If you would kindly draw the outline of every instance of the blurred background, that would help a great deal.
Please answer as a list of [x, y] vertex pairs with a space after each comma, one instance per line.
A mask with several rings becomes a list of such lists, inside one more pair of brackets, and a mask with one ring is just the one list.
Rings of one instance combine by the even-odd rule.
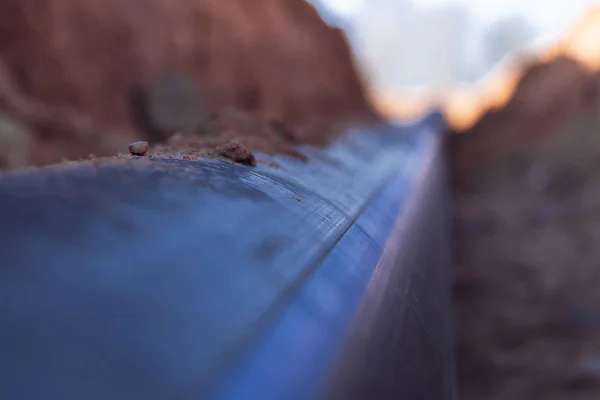
[[584, 21], [583, 15], [597, 2], [593, 0], [547, 1], [542, 8], [536, 0], [519, 1], [507, 0], [311, 0], [330, 24], [343, 28], [347, 33], [359, 67], [368, 79], [373, 100], [385, 114], [394, 117], [411, 117], [422, 113], [424, 108], [441, 104], [446, 107], [450, 119], [457, 127], [464, 128], [473, 124], [485, 107], [506, 101], [515, 84], [515, 77], [522, 67], [518, 61], [525, 57], [536, 56], [542, 58], [554, 57], [559, 53], [570, 55], [593, 67], [600, 63], [597, 49], [600, 45], [600, 23], [593, 15]]
[[594, 0], [557, 0], [542, 2], [530, 0], [312, 0], [327, 22], [346, 31], [356, 64], [366, 80], [368, 97], [379, 112], [388, 118], [411, 119], [432, 108], [442, 108], [452, 133], [449, 142], [454, 184], [455, 298], [459, 314], [458, 365], [460, 399], [600, 399], [600, 69], [600, 4]]

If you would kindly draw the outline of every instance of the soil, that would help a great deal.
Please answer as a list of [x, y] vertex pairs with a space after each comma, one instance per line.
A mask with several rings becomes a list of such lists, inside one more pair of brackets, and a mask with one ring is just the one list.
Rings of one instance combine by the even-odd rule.
[[468, 132], [451, 136], [449, 141], [454, 174], [455, 214], [455, 297], [459, 315], [458, 360], [459, 385], [462, 399], [509, 400], [535, 400], [600, 399], [600, 367], [593, 371], [586, 366], [597, 362], [600, 351], [600, 248], [596, 243], [600, 233], [600, 105], [597, 94], [600, 81], [597, 75], [586, 72], [570, 59], [559, 59], [552, 63], [532, 65], [511, 102], [501, 109], [490, 112]]
[[[305, 161], [307, 156], [297, 151], [297, 145], [301, 144], [321, 147], [326, 145], [345, 131], [350, 126], [367, 123], [367, 121], [346, 120], [345, 122], [329, 122], [322, 120], [304, 124], [288, 125], [280, 119], [254, 113], [245, 113], [237, 111], [231, 111], [223, 113], [211, 115], [200, 129], [190, 134], [177, 134], [173, 136], [165, 143], [156, 145], [152, 148], [149, 154], [153, 156], [178, 155], [186, 156], [190, 159], [197, 159], [201, 157], [224, 157], [236, 160], [238, 156], [230, 157], [224, 154], [234, 155], [231, 149], [239, 149], [243, 148], [249, 152], [259, 152], [267, 154], [281, 154], [300, 159]], [[230, 150], [224, 149], [231, 146]]]
[[[319, 125], [335, 124], [350, 118], [369, 119], [377, 118], [364, 93], [364, 85], [355, 67], [343, 33], [325, 24], [312, 6], [302, 0], [255, 0], [250, 7], [246, 0], [217, 1], [207, 0], [168, 2], [124, 2], [117, 0], [6, 0], [0, 7], [0, 27], [3, 32], [0, 49], [0, 169], [53, 163], [65, 159], [76, 159], [90, 155], [109, 156], [123, 150], [133, 141], [144, 140], [153, 145], [164, 142], [177, 132], [189, 136], [204, 130], [208, 119], [215, 115], [223, 116], [235, 111], [256, 119], [264, 118], [280, 136], [244, 138], [252, 151], [287, 151], [290, 141], [327, 143], [313, 134], [289, 136], [307, 129], [325, 132]], [[249, 129], [244, 127], [238, 133], [222, 133], [227, 136], [244, 136]]]
[[243, 143], [235, 142], [229, 142], [224, 145], [217, 148], [218, 153], [224, 157], [233, 161], [237, 163], [253, 166], [257, 165], [256, 159], [250, 150]]

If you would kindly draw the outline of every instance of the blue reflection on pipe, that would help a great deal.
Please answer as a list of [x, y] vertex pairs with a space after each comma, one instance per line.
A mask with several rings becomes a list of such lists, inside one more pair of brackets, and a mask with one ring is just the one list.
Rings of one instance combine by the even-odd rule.
[[341, 239], [290, 305], [286, 308], [281, 317], [260, 340], [243, 362], [236, 366], [231, 376], [222, 382], [216, 398], [225, 400], [242, 399], [309, 399], [317, 396], [341, 346], [379, 259], [397, 216], [410, 191], [409, 187], [412, 182], [404, 174], [395, 178], [363, 213]]

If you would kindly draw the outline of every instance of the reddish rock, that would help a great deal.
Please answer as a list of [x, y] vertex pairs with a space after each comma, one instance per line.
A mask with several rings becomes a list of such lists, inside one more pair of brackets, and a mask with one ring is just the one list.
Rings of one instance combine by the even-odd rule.
[[469, 400], [545, 399], [543, 400], [600, 399], [600, 379], [577, 367], [594, 356], [600, 345], [600, 336], [570, 320], [570, 315], [582, 305], [596, 307], [600, 302], [600, 247], [596, 245], [600, 222], [600, 103], [598, 97], [599, 75], [587, 72], [572, 60], [561, 58], [546, 64], [533, 64], [528, 68], [511, 101], [503, 108], [489, 112], [469, 131], [449, 138], [455, 185], [453, 204], [455, 226], [453, 231], [454, 253], [455, 302], [460, 316], [457, 343], [457, 373], [462, 399]]
[[468, 186], [476, 185], [477, 177], [474, 175], [491, 165], [509, 157], [529, 150], [539, 143], [562, 131], [570, 121], [587, 113], [596, 113], [596, 109], [600, 105], [598, 93], [600, 82], [600, 76], [586, 71], [575, 61], [563, 56], [548, 63], [533, 62], [528, 65], [525, 73], [518, 84], [514, 94], [508, 103], [500, 109], [488, 111], [469, 131], [453, 134], [449, 140], [451, 156], [455, 173], [455, 181], [463, 190]]
[[[343, 32], [325, 24], [312, 6], [302, 0], [245, 0], [214, 1], [210, 0], [125, 2], [118, 0], [5, 0], [0, 7], [0, 27], [3, 33], [0, 43], [0, 62], [4, 72], [0, 77], [0, 110], [24, 122], [37, 144], [31, 147], [29, 163], [47, 163], [70, 157], [111, 154], [135, 138], [155, 139], [136, 116], [136, 94], [144, 93], [163, 74], [178, 74], [195, 83], [204, 115], [229, 109], [270, 114], [289, 124], [302, 124], [321, 119], [337, 120], [352, 116], [372, 118], [374, 114], [363, 93], [363, 85], [354, 66]], [[116, 132], [117, 139], [96, 139], [107, 131]], [[14, 104], [7, 107], [5, 97]], [[84, 136], [88, 140], [72, 140]]]
[[144, 141], [137, 141], [128, 145], [128, 149], [131, 155], [142, 156], [143, 156], [147, 154], [149, 149], [149, 145], [148, 142]]

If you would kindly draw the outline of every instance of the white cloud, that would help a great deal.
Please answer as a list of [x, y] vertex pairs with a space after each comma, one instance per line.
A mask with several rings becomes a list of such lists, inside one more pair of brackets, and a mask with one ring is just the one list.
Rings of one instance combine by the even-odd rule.
[[[486, 45], [484, 39], [489, 29], [497, 22], [510, 16], [518, 16], [531, 25], [534, 36], [531, 43], [536, 47], [549, 45], [579, 17], [584, 10], [599, 0], [320, 0], [333, 12], [349, 20], [354, 40], [353, 45], [372, 81], [379, 86], [426, 86], [431, 88], [439, 82], [448, 80], [448, 72], [442, 67], [433, 68], [431, 54], [436, 55], [434, 64], [443, 64], [451, 61], [439, 59], [444, 57], [457, 58], [452, 54], [460, 54], [464, 57], [458, 61], [462, 66], [453, 66], [456, 75], [481, 76], [486, 72], [482, 68], [492, 68], [483, 61]], [[467, 32], [455, 23], [450, 23], [453, 18], [449, 13], [442, 27], [433, 18], [439, 19], [439, 13], [433, 17], [430, 11], [439, 10], [449, 11], [446, 7], [451, 5], [466, 10], [469, 17], [465, 23]], [[440, 41], [439, 29], [445, 30]], [[455, 81], [459, 80], [460, 76], [453, 76]]]
[[321, 0], [329, 9], [337, 14], [342, 17], [352, 17], [359, 13], [364, 5], [364, 0]]

